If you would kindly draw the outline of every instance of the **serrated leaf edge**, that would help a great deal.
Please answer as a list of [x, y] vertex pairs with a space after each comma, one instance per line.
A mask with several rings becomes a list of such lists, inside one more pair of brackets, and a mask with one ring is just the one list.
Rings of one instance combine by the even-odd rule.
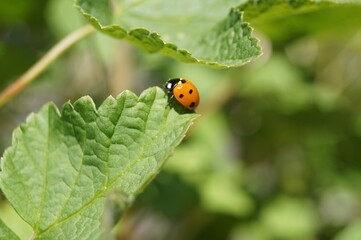
[[[143, 48], [146, 51], [153, 53], [160, 53], [164, 55], [170, 56], [184, 62], [189, 63], [197, 63], [211, 66], [215, 68], [225, 68], [238, 67], [243, 65], [261, 56], [262, 54], [262, 48], [258, 45], [260, 52], [259, 56], [251, 57], [240, 62], [240, 63], [232, 65], [224, 65], [217, 62], [210, 62], [205, 60], [199, 59], [192, 55], [188, 50], [184, 49], [179, 49], [177, 45], [173, 43], [169, 42], [165, 42], [161, 39], [160, 35], [156, 32], [151, 32], [145, 28], [135, 28], [128, 31], [123, 28], [119, 25], [113, 24], [105, 26], [101, 24], [99, 19], [84, 11], [79, 5], [78, 0], [74, 0], [74, 7], [77, 8], [84, 17], [87, 18], [91, 25], [92, 25], [97, 29], [101, 31], [102, 33], [107, 34], [107, 30], [112, 29], [110, 28], [115, 28], [119, 30], [124, 33], [124, 36], [118, 38], [121, 39], [125, 39], [129, 41], [126, 37], [131, 37], [132, 31], [138, 30], [147, 31], [148, 35], [152, 35], [157, 36], [157, 39], [163, 46], [156, 51], [149, 51]], [[240, 14], [243, 22], [243, 17], [244, 12], [239, 10], [236, 6], [235, 8], [231, 8], [231, 11], [236, 11]], [[175, 55], [167, 54], [165, 49], [174, 51], [178, 54]], [[251, 33], [255, 30], [252, 28], [248, 22], [244, 22], [251, 29]], [[253, 37], [256, 41], [257, 44], [260, 40], [258, 38]], [[189, 56], [185, 60], [181, 57], [185, 55]], [[110, 35], [113, 37], [115, 35]]]

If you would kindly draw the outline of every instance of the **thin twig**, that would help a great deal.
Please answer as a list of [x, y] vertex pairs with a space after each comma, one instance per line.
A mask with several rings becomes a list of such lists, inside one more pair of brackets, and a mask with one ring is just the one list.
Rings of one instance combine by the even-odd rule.
[[49, 65], [68, 49], [76, 43], [82, 39], [96, 31], [91, 25], [86, 25], [67, 36], [54, 46], [36, 63], [27, 71], [22, 75], [2, 92], [0, 94], [0, 108], [13, 97], [17, 94], [22, 90], [45, 70], [47, 69]]

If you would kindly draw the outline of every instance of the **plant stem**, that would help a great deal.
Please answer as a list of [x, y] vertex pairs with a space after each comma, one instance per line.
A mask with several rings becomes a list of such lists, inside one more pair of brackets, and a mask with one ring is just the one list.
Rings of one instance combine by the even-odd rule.
[[48, 68], [51, 63], [55, 60], [63, 53], [77, 42], [96, 31], [91, 25], [86, 25], [67, 36], [54, 46], [36, 63], [22, 75], [3, 91], [0, 94], [0, 108], [13, 97], [26, 87], [30, 83], [44, 71]]
[[36, 236], [35, 232], [28, 240], [33, 240]]

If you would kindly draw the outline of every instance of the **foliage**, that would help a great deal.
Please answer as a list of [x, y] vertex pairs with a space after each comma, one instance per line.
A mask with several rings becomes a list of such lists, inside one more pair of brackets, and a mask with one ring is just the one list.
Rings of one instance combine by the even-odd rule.
[[124, 92], [115, 99], [109, 96], [96, 111], [91, 97], [84, 97], [76, 101], [73, 106], [69, 103], [65, 103], [61, 115], [53, 104], [46, 104], [38, 114], [30, 115], [26, 124], [21, 125], [14, 133], [12, 147], [5, 152], [1, 167], [0, 185], [5, 195], [23, 219], [31, 225], [36, 239], [52, 239], [56, 238], [71, 239], [98, 239], [101, 234], [101, 219], [106, 195], [110, 192], [117, 192], [128, 198], [132, 198], [141, 191], [144, 187], [158, 172], [164, 161], [183, 137], [191, 122], [195, 118], [195, 114], [179, 114], [173, 109], [165, 108], [166, 104], [165, 92], [158, 88], [147, 89], [138, 99], [132, 92]]
[[358, 27], [361, 20], [359, 13], [361, 10], [361, 4], [353, 2], [348, 2], [341, 4], [330, 1], [295, 0], [297, 1], [271, 0], [258, 0], [256, 1], [250, 1], [240, 6], [240, 10], [245, 12], [244, 18], [246, 22], [251, 22], [254, 27], [263, 32], [277, 44], [285, 44], [285, 42], [304, 36], [330, 30], [337, 30], [354, 29]]
[[167, 1], [161, 1], [157, 0], [137, 2], [127, 1], [113, 1], [110, 8], [107, 1], [77, 0], [76, 4], [81, 12], [87, 19], [94, 26], [100, 31], [114, 37], [127, 40], [151, 53], [159, 53], [171, 56], [185, 62], [192, 63], [197, 62], [218, 67], [229, 67], [241, 65], [257, 57], [261, 54], [260, 48], [257, 44], [257, 39], [251, 36], [252, 31], [248, 24], [242, 20], [244, 14], [237, 8], [233, 8], [225, 19], [224, 15], [240, 1], [234, 0], [225, 2], [218, 0], [211, 1], [207, 0], [198, 1], [196, 5], [190, 0], [180, 2], [175, 0]]
[[[361, 165], [359, 161], [361, 154], [361, 91], [360, 4], [356, 2], [261, 0], [244, 2], [238, 1], [99, 1], [77, 0], [75, 9], [68, 0], [50, 0], [29, 4], [21, 0], [6, 11], [1, 6], [0, 58], [3, 65], [1, 87], [10, 82], [60, 38], [90, 21], [102, 34], [95, 34], [73, 48], [61, 58], [35, 83], [0, 111], [0, 149], [7, 149], [1, 162], [1, 188], [4, 196], [0, 195], [0, 239], [27, 239], [35, 232], [31, 239], [79, 239], [98, 238], [104, 232], [104, 238], [132, 239], [213, 239], [298, 240], [302, 239], [337, 240], [360, 239]], [[165, 108], [167, 98], [159, 88], [148, 89], [138, 97], [127, 90], [116, 98], [108, 97], [111, 91], [115, 96], [127, 88], [139, 93], [149, 86], [162, 85], [166, 79], [179, 76], [188, 78], [198, 86], [202, 101], [197, 112], [202, 114], [170, 159], [165, 160], [182, 138], [196, 114], [187, 112], [174, 101], [169, 108]], [[122, 172], [103, 163], [135, 164], [141, 148], [160, 155], [158, 162], [140, 162], [131, 170], [138, 171], [136, 175], [129, 173], [114, 181], [120, 184], [109, 185], [107, 181]], [[127, 108], [127, 116], [140, 116], [134, 120], [121, 118], [117, 128], [111, 125], [111, 118], [118, 110], [115, 105], [125, 99], [137, 109]], [[112, 149], [108, 136], [120, 136], [130, 150], [117, 152], [116, 160], [103, 153]], [[151, 123], [170, 133], [164, 138], [154, 137], [154, 128], [137, 130], [147, 115]], [[217, 70], [202, 65], [225, 67], [242, 65], [260, 54], [260, 44], [264, 55], [241, 68]], [[69, 99], [77, 100], [72, 104], [66, 103], [60, 113], [54, 104], [42, 105], [49, 100], [61, 105]], [[15, 130], [11, 145], [11, 132], [28, 114], [40, 108]], [[152, 97], [156, 96], [156, 105], [151, 104]], [[130, 43], [119, 43], [121, 38]]]
[[19, 239], [3, 222], [0, 218], [0, 239], [4, 239], [15, 240]]

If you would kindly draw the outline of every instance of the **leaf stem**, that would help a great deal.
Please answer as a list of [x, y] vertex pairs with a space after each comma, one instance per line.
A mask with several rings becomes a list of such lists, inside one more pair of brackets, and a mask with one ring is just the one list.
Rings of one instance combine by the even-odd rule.
[[69, 35], [64, 38], [54, 46], [37, 62], [14, 82], [3, 91], [0, 94], [0, 107], [1, 107], [22, 90], [29, 84], [37, 77], [48, 68], [50, 64], [69, 48], [82, 39], [95, 32], [95, 28], [90, 25], [87, 25], [75, 31]]
[[30, 235], [30, 238], [27, 240], [31, 240], [35, 239], [36, 235], [34, 232], [31, 237]]

